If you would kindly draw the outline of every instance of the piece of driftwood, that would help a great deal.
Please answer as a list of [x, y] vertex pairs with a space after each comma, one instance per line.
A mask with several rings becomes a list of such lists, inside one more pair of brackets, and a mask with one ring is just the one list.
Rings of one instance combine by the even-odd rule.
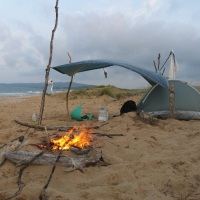
[[137, 111], [136, 119], [138, 119], [144, 122], [154, 126], [158, 125], [159, 120], [156, 118], [148, 114], [141, 111]]
[[1, 149], [0, 150], [0, 165], [4, 162], [6, 158], [5, 156], [6, 154], [14, 151], [19, 148], [22, 144], [24, 140], [24, 136], [20, 136], [20, 137], [12, 141], [7, 144], [3, 145]]
[[18, 174], [17, 183], [18, 187], [19, 187], [17, 191], [16, 190], [15, 194], [5, 199], [8, 200], [12, 199], [17, 196], [21, 193], [23, 189], [26, 185], [21, 179], [22, 179], [22, 176], [24, 171], [37, 157], [41, 156], [44, 152], [45, 151], [42, 151], [40, 152], [33, 157], [32, 158], [32, 159], [28, 161], [30, 162], [25, 163], [20, 169]]
[[62, 131], [66, 131], [74, 127], [72, 126], [43, 126], [35, 125], [27, 123], [21, 122], [17, 120], [14, 120], [17, 124], [31, 128], [33, 128], [39, 130], [46, 130], [44, 129], [49, 130], [55, 130]]
[[170, 116], [171, 118], [175, 118], [175, 99], [174, 84], [172, 83], [170, 83], [170, 93], [169, 97], [170, 109]]
[[69, 150], [77, 155], [84, 155], [89, 153], [91, 147], [90, 147], [86, 148], [88, 147], [84, 148], [80, 148], [73, 146], [71, 146]]
[[54, 171], [55, 171], [56, 166], [59, 160], [62, 153], [63, 152], [59, 152], [59, 154], [58, 154], [55, 162], [52, 168], [52, 170], [46, 184], [45, 185], [42, 190], [39, 197], [40, 200], [48, 200], [46, 193], [46, 189], [47, 189], [50, 182], [53, 176]]
[[100, 137], [105, 136], [111, 138], [115, 136], [125, 136], [123, 134], [119, 133], [101, 133], [93, 132], [95, 133], [91, 133], [93, 134]]
[[60, 0], [56, 0], [56, 4], [55, 8], [56, 16], [55, 23], [54, 27], [52, 31], [50, 45], [50, 51], [48, 63], [45, 72], [46, 70], [45, 77], [45, 82], [42, 95], [40, 110], [40, 112], [38, 120], [38, 124], [41, 125], [42, 121], [43, 115], [45, 104], [45, 98], [48, 85], [49, 75], [51, 67], [51, 65], [53, 54], [53, 45], [54, 37], [58, 24], [58, 1]]
[[[27, 123], [21, 122], [17, 120], [14, 120], [17, 124], [31, 128], [33, 128], [39, 130], [51, 130], [66, 131], [71, 129], [75, 126], [43, 126], [35, 125]], [[104, 124], [103, 124], [95, 126], [87, 126], [84, 128], [91, 129], [97, 129], [106, 124], [108, 124], [106, 123]]]
[[[106, 162], [103, 160], [101, 151], [91, 148], [91, 149], [88, 154], [77, 156], [68, 156], [64, 155], [60, 156], [59, 160], [57, 164], [58, 165], [62, 165], [67, 167], [68, 168], [80, 168], [87, 167], [91, 165], [93, 165], [93, 166], [97, 164], [100, 165], [106, 165]], [[10, 152], [5, 154], [6, 159], [10, 160], [12, 162], [16, 163], [17, 165], [21, 165], [26, 163], [30, 161], [30, 160], [38, 154], [35, 152], [17, 151], [13, 151], [15, 152]], [[53, 154], [49, 154], [45, 153], [35, 159], [32, 163], [32, 164], [43, 165], [52, 165], [55, 163], [57, 156]]]

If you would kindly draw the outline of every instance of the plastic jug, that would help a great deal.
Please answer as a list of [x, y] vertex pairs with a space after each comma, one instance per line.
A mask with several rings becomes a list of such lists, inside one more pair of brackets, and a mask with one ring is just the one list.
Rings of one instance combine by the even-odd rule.
[[107, 121], [108, 119], [108, 113], [102, 106], [99, 111], [99, 113], [98, 120], [101, 121]]
[[36, 125], [37, 121], [36, 114], [34, 112], [32, 115], [32, 124]]

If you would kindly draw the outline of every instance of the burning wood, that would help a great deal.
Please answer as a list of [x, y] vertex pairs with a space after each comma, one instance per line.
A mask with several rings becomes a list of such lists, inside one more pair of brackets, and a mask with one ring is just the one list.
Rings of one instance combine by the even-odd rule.
[[[84, 126], [80, 127], [74, 127], [68, 131], [67, 131], [65, 135], [59, 136], [56, 138], [52, 138], [44, 144], [35, 145], [43, 149], [43, 154], [37, 156], [38, 152], [20, 151], [16, 151], [21, 145], [24, 138], [23, 136], [13, 141], [4, 147], [2, 149], [0, 156], [1, 156], [0, 161], [0, 165], [6, 159], [19, 165], [25, 164], [30, 162], [34, 158], [32, 164], [49, 165], [53, 165], [57, 159], [57, 155], [53, 152], [60, 151], [69, 150], [75, 153], [77, 155], [75, 156], [63, 155], [59, 157], [58, 165], [63, 165], [69, 168], [78, 169], [92, 165], [100, 164], [101, 165], [107, 165], [107, 163], [103, 160], [101, 151], [97, 150], [92, 147], [92, 139], [93, 141], [92, 129], [89, 129]], [[44, 153], [45, 148], [46, 150], [50, 150], [54, 153]]]
[[91, 149], [91, 147], [83, 148], [82, 149], [80, 148], [75, 147], [71, 146], [69, 150], [77, 155], [81, 155], [88, 154]]
[[[59, 151], [55, 153], [45, 153], [45, 148], [49, 145], [48, 143], [42, 147], [44, 149], [40, 152], [20, 151], [16, 151], [21, 147], [25, 145], [22, 145], [24, 139], [24, 135], [14, 140], [7, 144], [0, 146], [0, 163], [1, 165], [4, 161], [6, 159], [18, 165], [22, 165], [19, 171], [19, 175], [17, 179], [17, 183], [19, 187], [18, 191], [12, 196], [6, 199], [10, 199], [21, 193], [22, 189], [25, 187], [25, 183], [21, 179], [22, 175], [24, 171], [28, 166], [32, 164], [43, 165], [53, 165], [53, 167], [47, 183], [44, 187], [42, 191], [40, 196], [44, 196], [45, 190], [50, 182], [54, 171], [57, 165], [62, 165], [67, 167], [66, 172], [70, 172], [76, 170], [83, 172], [84, 167], [94, 166], [98, 165], [99, 166], [105, 166], [110, 165], [106, 162], [105, 162], [102, 156], [102, 152], [98, 149], [93, 148], [91, 144], [93, 138], [91, 129], [85, 129], [84, 127], [80, 128], [75, 127], [69, 131], [63, 136], [62, 136], [57, 139], [51, 139], [50, 141], [52, 144], [52, 151]], [[65, 149], [69, 149], [77, 154], [76, 156], [63, 155], [63, 150], [67, 150]], [[43, 199], [43, 197], [40, 198]]]
[[92, 146], [93, 134], [92, 136], [93, 130], [91, 129], [87, 129], [85, 126], [77, 127], [76, 126], [65, 133], [67, 134], [60, 136], [55, 137], [57, 138], [52, 138], [48, 141], [43, 144], [36, 145], [39, 146], [37, 147], [49, 149], [54, 151], [61, 150], [68, 150], [76, 148], [81, 149], [86, 149], [91, 146]]

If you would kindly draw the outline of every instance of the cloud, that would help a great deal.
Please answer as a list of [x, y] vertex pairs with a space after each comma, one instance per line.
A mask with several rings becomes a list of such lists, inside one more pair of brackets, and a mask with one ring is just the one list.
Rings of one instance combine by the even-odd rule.
[[[187, 23], [167, 22], [158, 20], [154, 21], [141, 21], [141, 19], [136, 20], [131, 23], [126, 14], [118, 13], [101, 16], [103, 15], [92, 13], [84, 13], [84, 14], [73, 16], [68, 16], [62, 21], [60, 29], [66, 33], [57, 39], [56, 42], [59, 47], [55, 49], [60, 53], [59, 60], [55, 59], [53, 63], [57, 65], [66, 63], [66, 52], [70, 52], [72, 55], [73, 61], [77, 61], [91, 59], [103, 59], [120, 60], [152, 70], [154, 70], [153, 64], [153, 60], [157, 60], [158, 53], [161, 53], [161, 63], [164, 63], [170, 52], [173, 48], [180, 66], [180, 75], [186, 76], [194, 76], [187, 68], [185, 71], [185, 65], [191, 66], [196, 70], [199, 63], [198, 58], [198, 52], [200, 45], [199, 36], [194, 27]], [[94, 82], [98, 80], [96, 72], [91, 72], [90, 79]], [[128, 77], [130, 72], [125, 70], [120, 72], [121, 77]], [[118, 71], [113, 70], [113, 75], [118, 74]], [[168, 67], [166, 64], [166, 75], [168, 75]], [[80, 74], [80, 80], [84, 79]], [[117, 84], [118, 84], [117, 78], [114, 76]], [[194, 48], [197, 50], [195, 54]], [[84, 72], [84, 77], [87, 76]]]
[[23, 25], [23, 30], [17, 34], [14, 34], [8, 27], [4, 26], [4, 29], [2, 29], [0, 37], [2, 41], [1, 46], [2, 51], [1, 58], [1, 67], [3, 70], [1, 73], [2, 77], [1, 78], [1, 82], [7, 82], [9, 76], [9, 79], [15, 82], [24, 81], [34, 82], [36, 80], [32, 78], [37, 75], [38, 76], [44, 75], [44, 69], [42, 70], [41, 66], [44, 67], [44, 65], [47, 61], [48, 56], [47, 50], [48, 50], [47, 46], [49, 42], [48, 40], [37, 34], [32, 30], [31, 30], [29, 26]]
[[[84, 7], [80, 8], [60, 2], [59, 9], [59, 23], [55, 34], [52, 66], [68, 63], [67, 51], [72, 55], [72, 62], [90, 59], [104, 59], [122, 61], [154, 71], [153, 60], [157, 61], [157, 55], [161, 52], [161, 63], [162, 65], [173, 48], [180, 67], [177, 77], [186, 80], [198, 80], [200, 75], [199, 68], [199, 58], [200, 42], [199, 27], [187, 20], [181, 19], [182, 15], [180, 10], [185, 10], [181, 1], [176, 1], [176, 6], [173, 1], [161, 2], [157, 0], [146, 0], [141, 3], [136, 1], [126, 0], [123, 4], [119, 1], [97, 1], [96, 3], [86, 2]], [[0, 60], [0, 64], [3, 71], [1, 75], [1, 82], [8, 82], [8, 74], [13, 82], [40, 82], [44, 80], [45, 69], [47, 65], [49, 57], [49, 48], [51, 32], [53, 28], [55, 20], [55, 13], [49, 14], [47, 15], [41, 15], [41, 21], [37, 22], [33, 20], [33, 22], [15, 19], [15, 25], [11, 27], [0, 22], [0, 26], [1, 30], [0, 37], [1, 42], [0, 47], [1, 51]], [[146, 81], [138, 75], [125, 69], [118, 67], [106, 68], [108, 72], [108, 79], [105, 79], [102, 70], [81, 73], [76, 75], [74, 81], [92, 84], [113, 84], [118, 86], [131, 88], [147, 85]], [[70, 78], [51, 69], [50, 77], [55, 81], [69, 81]], [[39, 14], [46, 8], [45, 4], [40, 4]], [[200, 15], [190, 13], [190, 20]], [[167, 63], [165, 74], [167, 77], [169, 63]], [[36, 7], [33, 8], [36, 15]], [[39, 15], [33, 19], [39, 19]]]

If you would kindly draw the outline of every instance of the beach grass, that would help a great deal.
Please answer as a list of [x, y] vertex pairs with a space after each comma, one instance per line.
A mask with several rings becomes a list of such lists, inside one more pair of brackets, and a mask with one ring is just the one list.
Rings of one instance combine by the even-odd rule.
[[[139, 89], [124, 89], [116, 87], [112, 85], [107, 85], [109, 86], [100, 85], [102, 86], [92, 87], [93, 88], [80, 89], [71, 91], [69, 97], [70, 99], [85, 98], [99, 97], [105, 95], [106, 95], [118, 100], [120, 99], [127, 98], [132, 96], [145, 94], [146, 92], [149, 88]], [[53, 94], [57, 97], [64, 99], [66, 98], [66, 93], [61, 93]]]

